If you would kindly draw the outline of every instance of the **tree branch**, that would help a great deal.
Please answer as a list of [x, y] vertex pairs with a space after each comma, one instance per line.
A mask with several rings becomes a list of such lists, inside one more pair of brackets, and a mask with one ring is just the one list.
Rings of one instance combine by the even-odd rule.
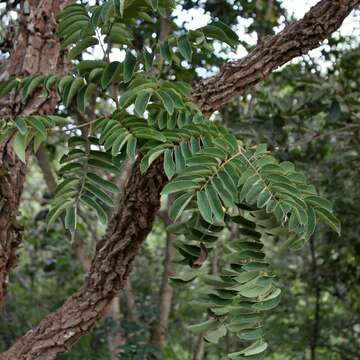
[[256, 84], [265, 79], [273, 70], [295, 58], [306, 53], [312, 49], [317, 48], [323, 40], [329, 37], [333, 32], [339, 28], [345, 18], [356, 6], [360, 4], [360, 0], [322, 0], [311, 8], [307, 14], [300, 20], [287, 25], [283, 31], [276, 35], [266, 38], [248, 55], [240, 60], [225, 64], [221, 70], [217, 75], [202, 81], [196, 86], [193, 92], [193, 99], [205, 114], [209, 115], [220, 108], [234, 97], [242, 92], [251, 88]]
[[[20, 23], [17, 34], [7, 33], [14, 45], [11, 56], [0, 75], [0, 79], [5, 79], [11, 74], [21, 75], [62, 73], [65, 67], [63, 54], [60, 50], [60, 44], [55, 34], [57, 25], [54, 16], [48, 18], [49, 15], [57, 13], [66, 0], [59, 1], [55, 0], [45, 1], [40, 3], [36, 0], [30, 0], [29, 5], [31, 10], [30, 15], [20, 14]], [[12, 148], [12, 138], [0, 142], [0, 302], [3, 300], [10, 271], [15, 265], [17, 261], [17, 250], [21, 242], [21, 229], [16, 224], [20, 199], [26, 175], [26, 165], [15, 154]], [[45, 114], [53, 113], [58, 101], [57, 96], [46, 97], [36, 92], [25, 104], [14, 96], [4, 97], [0, 102], [0, 117], [8, 115], [15, 117], [16, 115]], [[25, 26], [31, 22], [33, 26]]]
[[27, 359], [48, 360], [55, 359], [58, 354], [65, 351], [83, 335], [89, 332], [100, 318], [106, 314], [108, 308], [119, 289], [124, 287], [131, 269], [132, 262], [151, 229], [154, 218], [160, 205], [160, 192], [167, 180], [162, 172], [162, 162], [158, 160], [148, 172], [146, 176], [142, 176], [139, 169], [140, 158], [135, 165], [133, 172], [124, 189], [123, 200], [114, 214], [109, 224], [107, 232], [103, 238], [97, 245], [91, 268], [83, 286], [72, 296], [55, 312], [44, 318], [40, 323], [21, 338], [6, 352], [0, 355], [0, 360]]

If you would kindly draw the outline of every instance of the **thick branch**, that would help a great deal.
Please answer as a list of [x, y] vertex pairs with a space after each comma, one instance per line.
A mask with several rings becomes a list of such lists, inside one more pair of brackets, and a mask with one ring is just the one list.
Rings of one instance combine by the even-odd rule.
[[210, 114], [228, 102], [235, 96], [242, 92], [251, 88], [256, 84], [263, 80], [275, 69], [296, 57], [305, 54], [310, 50], [318, 47], [322, 41], [330, 36], [333, 32], [339, 28], [345, 18], [356, 6], [360, 4], [360, 0], [322, 0], [308, 11], [303, 19], [287, 25], [283, 31], [276, 35], [266, 38], [247, 56], [243, 59], [225, 64], [219, 73], [215, 76], [200, 82], [193, 92], [193, 99], [199, 106], [205, 114]]
[[105, 315], [118, 290], [124, 287], [131, 269], [132, 261], [137, 254], [143, 242], [151, 229], [154, 217], [160, 205], [160, 192], [167, 180], [162, 174], [162, 163], [158, 161], [148, 172], [146, 176], [141, 176], [138, 162], [123, 192], [123, 200], [111, 220], [106, 234], [97, 246], [92, 265], [84, 285], [55, 312], [44, 318], [40, 323], [21, 338], [6, 352], [0, 355], [0, 360], [11, 360], [15, 359], [24, 360], [46, 360], [55, 359], [58, 354], [65, 351], [83, 335], [90, 331], [99, 319]]
[[[24, 14], [21, 10], [18, 31], [14, 33], [9, 32], [9, 41], [13, 46], [11, 56], [0, 75], [0, 79], [6, 79], [10, 74], [23, 75], [29, 75], [39, 73], [49, 74], [62, 72], [64, 68], [64, 58], [60, 49], [60, 45], [55, 35], [56, 23], [54, 15], [66, 1], [51, 0], [38, 2], [37, 0], [28, 1], [31, 10], [30, 15]], [[10, 270], [15, 266], [17, 259], [17, 250], [21, 242], [21, 230], [16, 224], [20, 199], [25, 179], [26, 165], [20, 161], [13, 151], [11, 139], [7, 139], [0, 143], [0, 303], [4, 298]], [[0, 100], [0, 117], [6, 115], [16, 116], [20, 114], [29, 115], [34, 113], [38, 114], [53, 113], [58, 100], [56, 96], [46, 97], [36, 93], [25, 104], [12, 95]]]

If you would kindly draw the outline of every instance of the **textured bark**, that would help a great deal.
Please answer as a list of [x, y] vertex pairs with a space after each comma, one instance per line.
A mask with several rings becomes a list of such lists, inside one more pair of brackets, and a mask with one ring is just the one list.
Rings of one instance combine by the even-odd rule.
[[160, 289], [159, 294], [159, 314], [157, 319], [152, 328], [151, 335], [150, 343], [155, 346], [158, 350], [157, 358], [160, 359], [162, 358], [162, 350], [165, 344], [166, 337], [171, 309], [173, 293], [173, 287], [169, 283], [169, 277], [175, 275], [175, 266], [172, 262], [174, 255], [174, 249], [173, 245], [172, 245], [176, 238], [174, 234], [167, 233], [165, 254], [164, 265], [164, 271]]
[[249, 55], [238, 61], [230, 62], [224, 65], [219, 74], [206, 80], [200, 82], [193, 92], [193, 99], [199, 106], [205, 114], [210, 114], [228, 102], [235, 96], [242, 92], [251, 88], [264, 79], [275, 69], [296, 57], [305, 54], [310, 50], [319, 46], [321, 41], [327, 38], [332, 33], [339, 28], [345, 18], [356, 6], [360, 4], [360, 0], [322, 0], [312, 8], [301, 20], [288, 24], [283, 31], [276, 35], [264, 39]]
[[17, 264], [17, 251], [21, 242], [21, 229], [16, 223], [16, 218], [18, 214], [18, 208], [25, 178], [25, 164], [18, 160], [9, 141], [0, 142], [0, 303], [5, 296], [10, 270]]
[[[1, 64], [0, 80], [6, 79], [11, 75], [25, 76], [37, 73], [49, 74], [64, 71], [64, 59], [55, 35], [56, 23], [53, 16], [66, 1], [51, 0], [43, 1], [32, 0], [28, 1], [30, 14], [21, 10], [20, 15], [20, 21], [16, 32], [12, 27], [8, 32], [7, 44], [13, 44], [10, 57], [5, 63]], [[4, 298], [10, 270], [14, 267], [17, 261], [17, 251], [21, 242], [21, 229], [16, 223], [20, 199], [25, 179], [26, 165], [19, 160], [12, 149], [11, 138], [0, 142], [0, 303]], [[57, 102], [56, 96], [46, 97], [36, 93], [24, 103], [11, 95], [0, 100], [0, 117], [22, 115], [53, 113]]]
[[91, 330], [98, 320], [106, 314], [110, 305], [118, 290], [124, 287], [131, 269], [131, 265], [148, 233], [151, 229], [154, 217], [160, 205], [160, 192], [167, 180], [162, 173], [162, 163], [158, 161], [149, 171], [146, 176], [141, 176], [138, 162], [135, 166], [134, 170], [124, 190], [122, 202], [110, 220], [107, 232], [103, 238], [97, 245], [95, 255], [85, 284], [56, 311], [43, 319], [40, 324], [31, 330], [21, 338], [6, 352], [0, 355], [0, 360], [28, 360], [32, 359], [43, 360], [55, 359], [58, 354], [65, 351], [84, 334]]
[[[154, 215], [158, 209], [161, 190], [166, 181], [161, 162], [156, 162], [143, 177], [137, 164], [125, 190], [123, 198], [113, 216], [106, 234], [97, 247], [90, 271], [84, 285], [54, 313], [47, 316], [37, 326], [22, 337], [6, 352], [0, 355], [0, 360], [27, 360], [34, 359], [45, 360], [54, 359], [56, 355], [66, 350], [83, 335], [90, 331], [98, 319], [105, 315], [107, 309], [119, 289], [124, 287], [134, 258], [146, 236], [150, 232]], [[329, 35], [340, 26], [343, 19], [360, 1], [360, 0], [322, 0], [319, 4], [311, 9], [304, 19], [287, 26], [285, 30], [276, 36], [267, 39], [243, 60], [225, 65], [220, 74], [201, 83], [194, 92], [194, 99], [206, 115], [218, 108], [240, 92], [250, 88], [268, 75], [272, 70], [299, 55], [319, 45], [319, 42]]]

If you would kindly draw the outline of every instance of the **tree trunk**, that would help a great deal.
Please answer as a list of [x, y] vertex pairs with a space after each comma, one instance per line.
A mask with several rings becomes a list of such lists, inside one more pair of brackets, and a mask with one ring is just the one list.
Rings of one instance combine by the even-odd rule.
[[160, 204], [160, 193], [167, 180], [162, 172], [162, 161], [157, 161], [144, 177], [140, 172], [138, 159], [132, 174], [125, 187], [123, 195], [123, 201], [110, 221], [107, 232], [103, 238], [97, 245], [95, 254], [90, 271], [84, 285], [55, 312], [44, 318], [40, 323], [21, 338], [6, 352], [0, 355], [0, 360], [48, 360], [55, 359], [58, 354], [65, 351], [83, 335], [90, 331], [99, 319], [105, 315], [118, 290], [124, 287], [131, 269], [132, 262], [151, 229], [154, 218]]
[[172, 261], [174, 254], [173, 242], [175, 241], [176, 236], [167, 232], [166, 243], [165, 255], [164, 264], [164, 271], [160, 289], [159, 294], [159, 315], [152, 328], [151, 333], [150, 343], [158, 349], [157, 359], [162, 359], [162, 350], [165, 344], [166, 337], [171, 309], [173, 292], [173, 288], [169, 283], [169, 277], [175, 275], [175, 267]]
[[[11, 75], [26, 76], [37, 73], [50, 74], [63, 72], [65, 64], [63, 55], [60, 49], [60, 45], [55, 35], [56, 23], [54, 15], [67, 1], [50, 0], [44, 1], [32, 0], [27, 2], [29, 6], [30, 12], [22, 6], [20, 11], [19, 24], [16, 32], [11, 26], [7, 36], [7, 43], [13, 45], [10, 58], [1, 68], [0, 80], [5, 80]], [[6, 288], [10, 271], [15, 265], [17, 261], [17, 251], [21, 242], [21, 229], [16, 223], [21, 195], [25, 180], [26, 166], [15, 154], [12, 148], [12, 138], [0, 141], [0, 303], [6, 294]], [[11, 94], [0, 101], [0, 117], [22, 115], [53, 113], [57, 102], [56, 96], [46, 97], [40, 93], [36, 93], [28, 99], [25, 104]]]
[[17, 251], [21, 242], [21, 227], [16, 222], [21, 195], [25, 178], [26, 169], [24, 164], [17, 158], [12, 148], [10, 140], [0, 143], [0, 303], [5, 297], [9, 274], [11, 270], [17, 263]]

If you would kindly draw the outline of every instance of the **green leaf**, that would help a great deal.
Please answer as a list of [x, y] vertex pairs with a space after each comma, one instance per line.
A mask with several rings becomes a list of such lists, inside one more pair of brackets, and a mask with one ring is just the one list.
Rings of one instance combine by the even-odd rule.
[[341, 234], [341, 224], [339, 220], [330, 212], [327, 210], [323, 208], [315, 208], [315, 211], [317, 215], [339, 235]]
[[224, 213], [221, 202], [217, 193], [212, 185], [208, 185], [205, 191], [206, 195], [207, 195], [211, 210], [217, 220], [222, 221], [223, 221], [224, 217]]
[[111, 207], [114, 205], [113, 199], [107, 195], [104, 191], [100, 190], [99, 187], [96, 186], [91, 183], [87, 182], [86, 182], [84, 187], [87, 190], [91, 193], [96, 197], [107, 205]]
[[219, 339], [225, 336], [227, 332], [227, 330], [225, 326], [223, 325], [221, 325], [218, 329], [208, 332], [204, 337], [205, 340], [211, 343], [215, 343], [214, 344], [218, 343]]
[[23, 88], [23, 95], [25, 98], [31, 95], [41, 83], [45, 80], [46, 76], [47, 75], [39, 75], [34, 77], [33, 77], [29, 84]]
[[136, 64], [136, 57], [128, 50], [126, 53], [125, 59], [124, 62], [124, 71], [123, 69], [124, 81], [125, 83], [129, 82], [132, 79]]
[[[234, 45], [228, 44], [231, 46], [236, 47], [236, 44], [237, 46], [239, 42], [239, 38], [237, 34], [227, 25], [224, 22], [220, 21], [216, 21], [218, 22], [213, 22], [211, 25], [215, 26], [221, 29], [231, 41], [231, 43]], [[266, 147], [264, 146], [265, 147], [265, 151], [266, 151]], [[259, 145], [263, 145], [265, 144], [261, 144]]]
[[191, 62], [192, 58], [192, 49], [190, 41], [188, 39], [187, 35], [184, 35], [179, 38], [178, 39], [178, 45], [180, 53], [187, 61]]
[[120, 191], [118, 187], [118, 186], [107, 180], [102, 178], [96, 174], [92, 173], [87, 173], [87, 175], [88, 179], [96, 185], [101, 187], [106, 190], [113, 192], [118, 192]]
[[135, 111], [136, 113], [139, 117], [143, 117], [145, 111], [149, 101], [151, 97], [152, 91], [147, 90], [143, 90], [141, 91], [140, 91], [136, 98], [135, 105]]
[[128, 141], [127, 144], [127, 155], [131, 164], [132, 164], [135, 162], [136, 156], [136, 149], [137, 141], [136, 137], [132, 136], [131, 136]]
[[58, 82], [58, 86], [57, 84], [59, 94], [63, 94], [64, 91], [67, 86], [73, 81], [74, 77], [70, 75], [69, 75], [62, 77], [62, 79]]
[[164, 155], [164, 169], [165, 173], [169, 180], [174, 176], [175, 172], [175, 163], [173, 159], [173, 154], [172, 150], [168, 149], [166, 149]]
[[210, 319], [205, 322], [189, 326], [188, 329], [193, 333], [196, 335], [199, 335], [204, 333], [207, 331], [217, 328], [219, 324], [219, 322], [214, 319]]
[[45, 87], [48, 92], [52, 91], [51, 90], [51, 89], [58, 79], [58, 76], [56, 75], [50, 75], [45, 82]]
[[263, 352], [267, 349], [268, 345], [267, 343], [262, 341], [263, 340], [259, 340], [253, 344], [242, 351], [242, 352], [244, 355], [245, 356], [249, 356], [259, 354]]
[[190, 180], [173, 180], [173, 181], [167, 184], [162, 191], [163, 196], [164, 195], [169, 195], [169, 194], [178, 192], [182, 191], [186, 191], [198, 188], [199, 184], [194, 181]]
[[332, 206], [331, 202], [324, 198], [319, 196], [313, 195], [305, 197], [305, 201], [306, 203], [316, 208], [323, 208], [329, 211], [330, 212], [332, 212]]
[[75, 207], [71, 207], [66, 209], [65, 223], [65, 227], [72, 233], [75, 231], [77, 224], [77, 212]]
[[95, 83], [89, 83], [88, 85], [83, 87], [79, 92], [77, 98], [77, 104], [78, 106], [80, 111], [84, 112], [86, 108], [86, 106], [92, 98], [93, 98], [97, 91], [98, 87]]
[[64, 210], [73, 204], [73, 199], [69, 199], [71, 200], [64, 201], [53, 207], [49, 212], [47, 216], [47, 229], [51, 228], [50, 227], [55, 221], [62, 213]]
[[122, 45], [131, 43], [132, 39], [133, 41], [133, 37], [132, 35], [128, 30], [121, 25], [123, 24], [117, 24], [115, 23], [112, 28], [110, 34], [105, 39], [106, 43]]
[[141, 127], [143, 128], [139, 128], [135, 129], [132, 131], [135, 136], [140, 139], [144, 139], [155, 140], [162, 142], [166, 142], [166, 137], [160, 132], [150, 127]]
[[15, 137], [13, 143], [13, 147], [16, 154], [23, 163], [26, 163], [26, 137], [19, 132], [15, 135]]
[[90, 158], [87, 163], [91, 166], [102, 169], [106, 171], [109, 171], [113, 173], [118, 174], [120, 173], [120, 170], [116, 167], [113, 165], [108, 163], [108, 162], [97, 159]]
[[103, 89], [107, 89], [110, 84], [117, 78], [122, 69], [122, 65], [119, 61], [114, 61], [109, 64], [104, 70], [102, 74], [101, 81], [101, 85]]
[[122, 94], [120, 97], [120, 99], [119, 104], [121, 108], [125, 108], [129, 106], [135, 99], [137, 95], [137, 93], [135, 90], [131, 89]]
[[43, 143], [44, 139], [42, 135], [38, 133], [34, 136], [33, 143], [34, 154], [35, 152], [36, 154], [41, 144]]
[[116, 132], [116, 138], [112, 145], [112, 149], [111, 152], [113, 156], [115, 156], [119, 154], [126, 143], [132, 135], [126, 131], [121, 130]]
[[69, 107], [72, 101], [77, 94], [80, 89], [84, 84], [84, 80], [80, 77], [76, 77], [78, 78], [75, 78], [71, 85], [69, 92], [67, 96], [65, 106], [68, 107]]
[[316, 226], [316, 219], [315, 210], [312, 208], [308, 208], [307, 211], [307, 216], [308, 220], [306, 228], [305, 239], [310, 239], [311, 235], [314, 233]]
[[160, 53], [163, 58], [164, 59], [170, 64], [172, 64], [172, 56], [170, 48], [168, 43], [167, 41], [160, 45]]
[[81, 29], [77, 29], [71, 34], [65, 38], [61, 41], [61, 49], [65, 49], [69, 46], [74, 44], [80, 40], [82, 32]]
[[205, 192], [206, 191], [198, 191], [197, 194], [197, 203], [200, 213], [204, 220], [208, 222], [210, 225], [212, 222], [212, 214], [208, 198]]
[[144, 61], [145, 69], [148, 73], [151, 69], [153, 64], [154, 56], [154, 52], [152, 52], [150, 53], [145, 47], [144, 50]]
[[36, 129], [38, 133], [42, 136], [44, 140], [47, 138], [47, 132], [45, 127], [44, 124], [43, 118], [39, 116], [32, 116], [28, 121], [32, 127]]
[[69, 59], [73, 59], [80, 55], [86, 49], [91, 46], [97, 45], [99, 43], [98, 39], [95, 38], [91, 36], [89, 36], [79, 41], [74, 48], [71, 49], [69, 53]]
[[80, 76], [83, 76], [88, 73], [92, 70], [98, 68], [105, 68], [107, 64], [107, 63], [101, 60], [81, 60], [77, 66], [77, 69]]
[[267, 205], [267, 203], [271, 200], [272, 196], [272, 194], [266, 189], [268, 188], [263, 188], [263, 189], [258, 195], [257, 202], [257, 206], [258, 208], [262, 208]]
[[19, 82], [19, 81], [15, 79], [11, 79], [4, 82], [0, 82], [0, 97], [4, 96], [10, 92], [14, 89], [17, 89]]
[[26, 135], [27, 131], [27, 127], [26, 122], [23, 117], [17, 116], [15, 120], [15, 124], [17, 128], [22, 135]]
[[84, 203], [95, 211], [100, 221], [103, 225], [106, 225], [108, 220], [108, 217], [106, 211], [94, 200], [89, 196], [85, 195], [83, 195], [80, 200], [80, 201]]
[[215, 39], [225, 43], [232, 47], [234, 47], [238, 44], [234, 40], [228, 36], [222, 28], [215, 23], [214, 23], [201, 28], [201, 29], [206, 37], [213, 39]]
[[189, 203], [193, 197], [193, 193], [185, 193], [176, 199], [171, 206], [171, 207], [169, 211], [169, 216], [172, 221], [175, 222], [179, 219], [186, 207]]
[[174, 102], [169, 94], [165, 91], [161, 89], [156, 92], [156, 93], [162, 102], [167, 112], [171, 115], [173, 114], [175, 105]]
[[159, 149], [155, 150], [157, 151], [152, 151], [151, 155], [149, 155], [149, 157], [148, 162], [150, 166], [158, 157], [159, 157], [164, 153], [165, 149], [163, 148]]

